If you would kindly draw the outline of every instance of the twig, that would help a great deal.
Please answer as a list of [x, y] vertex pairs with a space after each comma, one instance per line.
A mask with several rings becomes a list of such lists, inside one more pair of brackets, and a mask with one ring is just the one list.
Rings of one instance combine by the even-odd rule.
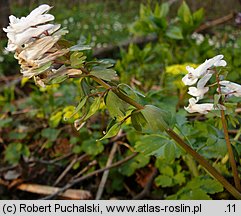
[[128, 185], [126, 185], [128, 184], [124, 182], [124, 184], [123, 185], [126, 190], [131, 196], [132, 197], [136, 196], [135, 190], [134, 192]]
[[62, 167], [63, 165], [57, 162], [59, 161], [69, 157], [73, 155], [73, 153], [70, 153], [59, 157], [52, 160], [46, 161], [48, 160], [36, 159], [31, 159], [28, 161], [25, 162], [27, 163], [40, 163], [44, 164], [57, 166]]
[[232, 130], [228, 130], [228, 133], [231, 134], [236, 134], [240, 131], [235, 129], [234, 129]]
[[[9, 181], [3, 180], [1, 177], [0, 180], [0, 185], [10, 188], [14, 187], [20, 190], [25, 191], [32, 193], [38, 194], [47, 195], [51, 194], [59, 190], [60, 188], [43, 185], [27, 183], [21, 183], [14, 181], [13, 182], [9, 184]], [[86, 190], [74, 189], [69, 189], [64, 192], [59, 194], [59, 197], [66, 199], [79, 200], [90, 199], [92, 196], [90, 192]]]
[[158, 171], [156, 167], [155, 169], [151, 176], [150, 177], [149, 181], [146, 184], [143, 190], [138, 194], [134, 197], [133, 196], [133, 200], [137, 200], [137, 199], [139, 200], [149, 195], [150, 193], [150, 189], [151, 191], [152, 184], [154, 180], [154, 179], [158, 173]]
[[233, 12], [229, 14], [220, 18], [207, 22], [202, 25], [197, 29], [196, 28], [195, 32], [200, 32], [209, 28], [213, 27], [217, 25], [219, 25], [228, 21], [234, 18], [234, 14]]
[[76, 179], [80, 176], [82, 175], [91, 168], [91, 167], [96, 165], [97, 164], [97, 160], [94, 160], [92, 161], [85, 167], [76, 174], [71, 180], [72, 181]]
[[50, 161], [48, 161], [52, 163], [56, 163], [56, 162], [67, 158], [73, 155], [73, 153], [70, 153], [63, 155], [54, 159], [53, 159]]
[[[44, 194], [46, 195], [51, 194], [59, 190], [59, 188], [57, 187], [53, 187], [44, 185], [32, 184], [21, 184], [17, 186], [17, 189], [24, 191], [25, 191], [38, 194]], [[60, 197], [65, 199], [80, 200], [90, 199], [92, 197], [90, 192], [85, 190], [75, 189], [70, 189], [58, 195], [60, 196]]]
[[[99, 200], [101, 198], [106, 182], [109, 174], [109, 170], [108, 170], [104, 171], [104, 172], [101, 180], [96, 194], [96, 198], [94, 199]], [[107, 161], [106, 166], [107, 167], [111, 165], [115, 154], [117, 149], [118, 145], [117, 143], [114, 143], [110, 152], [110, 154]]]
[[137, 151], [136, 153], [133, 154], [111, 165], [107, 167], [103, 168], [100, 169], [86, 175], [76, 179], [74, 181], [70, 182], [62, 188], [57, 191], [51, 195], [43, 198], [41, 199], [44, 200], [53, 199], [55, 197], [59, 194], [65, 191], [70, 188], [76, 184], [93, 176], [100, 173], [105, 171], [106, 170], [117, 167], [132, 159], [138, 155]]
[[118, 146], [119, 145], [122, 145], [129, 149], [131, 152], [135, 152], [135, 149], [131, 146], [125, 142], [121, 141], [117, 141]]
[[118, 53], [120, 49], [121, 48], [122, 48], [126, 49], [129, 45], [133, 43], [139, 45], [145, 44], [150, 42], [154, 42], [158, 40], [158, 39], [157, 35], [153, 34], [151, 34], [145, 37], [137, 37], [133, 39], [130, 39], [116, 45], [109, 45], [108, 47], [104, 47], [95, 49], [94, 48], [93, 57], [102, 58], [109, 57], [115, 53]]
[[11, 170], [17, 168], [18, 165], [11, 165], [13, 166], [9, 166], [1, 168], [0, 169], [0, 173], [5, 172], [9, 170]]
[[77, 158], [77, 157], [74, 158], [65, 169], [61, 174], [56, 180], [54, 184], [52, 185], [56, 186], [66, 175], [72, 168], [74, 164], [78, 161], [83, 160], [87, 155], [88, 154], [84, 154]]

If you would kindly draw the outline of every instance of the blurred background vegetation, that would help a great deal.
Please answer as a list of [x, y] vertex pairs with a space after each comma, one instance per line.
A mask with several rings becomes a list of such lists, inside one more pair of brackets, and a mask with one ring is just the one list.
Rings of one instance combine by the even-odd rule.
[[[75, 178], [105, 167], [114, 144], [118, 145], [113, 161], [117, 161], [130, 155], [134, 148], [142, 153], [124, 165], [110, 171], [102, 199], [114, 198], [129, 199], [133, 198], [168, 199], [231, 199], [230, 195], [225, 192], [219, 184], [207, 176], [203, 170], [188, 156], [179, 150], [171, 140], [165, 140], [161, 137], [136, 133], [128, 124], [117, 137], [106, 141], [96, 141], [107, 127], [108, 115], [104, 109], [101, 113], [94, 115], [80, 131], [76, 131], [72, 124], [75, 119], [63, 120], [72, 112], [80, 99], [80, 87], [77, 79], [39, 89], [31, 80], [22, 79], [17, 62], [12, 55], [4, 50], [7, 42], [6, 36], [1, 30], [0, 53], [0, 173], [0, 199], [37, 199], [40, 195], [17, 190], [20, 183], [35, 183], [39, 185], [53, 185], [62, 187]], [[69, 33], [64, 37], [68, 40], [89, 44], [93, 47], [93, 51], [87, 53], [89, 60], [98, 57], [112, 59], [121, 81], [136, 89], [146, 96], [146, 101], [173, 112], [180, 128], [180, 134], [185, 134], [191, 144], [214, 164], [226, 177], [231, 179], [230, 168], [226, 159], [226, 149], [223, 135], [210, 126], [215, 124], [211, 115], [205, 119], [199, 116], [188, 116], [182, 109], [187, 102], [186, 90], [180, 81], [182, 76], [186, 73], [185, 68], [187, 64], [197, 65], [219, 53], [223, 54], [228, 63], [229, 79], [240, 83], [241, 73], [241, 15], [241, 2], [237, 0], [224, 0], [186, 1], [187, 5], [180, 8], [184, 1], [178, 0], [161, 1], [153, 0], [71, 0], [67, 1], [57, 0], [53, 1], [15, 0], [0, 0], [0, 27], [6, 27], [8, 23], [8, 15], [13, 14], [17, 17], [25, 16], [38, 5], [46, 3], [55, 7], [50, 12], [56, 17], [55, 21], [68, 29]], [[90, 191], [94, 199], [103, 175], [99, 174], [80, 184], [74, 185], [77, 190], [81, 188]], [[239, 131], [231, 116], [231, 133], [239, 140]], [[236, 144], [236, 155], [240, 158], [241, 146]], [[205, 138], [209, 136], [208, 145], [201, 146]], [[238, 113], [234, 113], [233, 117], [240, 118]], [[167, 1], [170, 7], [163, 5]], [[148, 145], [148, 150], [141, 152]], [[152, 147], [153, 142], [159, 144]]]

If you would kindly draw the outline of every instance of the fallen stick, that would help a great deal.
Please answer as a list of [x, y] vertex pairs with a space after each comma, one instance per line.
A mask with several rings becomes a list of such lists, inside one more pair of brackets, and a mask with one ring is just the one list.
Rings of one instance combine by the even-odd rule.
[[106, 58], [111, 56], [115, 53], [119, 53], [121, 48], [127, 49], [128, 48], [130, 44], [142, 45], [148, 43], [157, 41], [158, 39], [157, 35], [153, 34], [150, 34], [150, 35], [143, 37], [138, 37], [124, 41], [116, 45], [112, 44], [108, 45], [107, 47], [103, 47], [94, 49], [93, 56], [93, 57], [102, 58]]
[[[105, 170], [102, 176], [98, 189], [96, 194], [96, 198], [94, 199], [98, 200], [101, 199], [102, 194], [104, 190], [106, 182], [108, 178], [109, 172], [111, 170], [107, 169], [109, 170]], [[106, 166], [107, 167], [111, 165], [114, 158], [114, 156], [117, 150], [118, 144], [116, 143], [114, 143], [111, 150], [110, 154], [107, 161]]]
[[[16, 186], [16, 188], [20, 190], [32, 193], [44, 195], [50, 195], [59, 191], [61, 188], [43, 185], [35, 184], [22, 183]], [[58, 193], [58, 197], [63, 199], [76, 200], [84, 200], [91, 199], [92, 197], [91, 193], [89, 191], [78, 189], [67, 189], [67, 190], [61, 193]], [[0, 178], [0, 184], [4, 186], [9, 188], [10, 184], [9, 185], [9, 181], [6, 181]]]
[[227, 15], [217, 19], [210, 21], [207, 22], [202, 25], [195, 30], [196, 33], [201, 32], [209, 28], [219, 25], [231, 20], [232, 19], [233, 19], [235, 14], [232, 11], [231, 13]]
[[[33, 184], [27, 184], [23, 183], [25, 184], [19, 184], [21, 185], [17, 186], [17, 189], [33, 193], [45, 195], [50, 195], [60, 190], [60, 188], [56, 187], [47, 186], [43, 185]], [[62, 199], [81, 200], [91, 199], [92, 196], [90, 192], [85, 190], [77, 189], [69, 189], [57, 195]]]

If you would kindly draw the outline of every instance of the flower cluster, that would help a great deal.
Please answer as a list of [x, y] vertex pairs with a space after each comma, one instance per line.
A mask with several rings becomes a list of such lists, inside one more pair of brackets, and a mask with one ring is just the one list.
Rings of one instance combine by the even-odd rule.
[[225, 80], [221, 81], [219, 83], [221, 86], [221, 92], [223, 95], [224, 93], [226, 97], [236, 96], [237, 97], [241, 97], [241, 85], [240, 85], [236, 83]]
[[23, 17], [19, 19], [12, 15], [8, 18], [10, 22], [8, 27], [3, 29], [7, 34], [8, 39], [8, 44], [6, 50], [13, 52], [15, 52], [15, 58], [18, 59], [19, 63], [21, 66], [21, 72], [23, 76], [29, 78], [33, 77], [38, 85], [44, 86], [44, 79], [50, 75], [56, 73], [59, 69], [63, 70], [63, 64], [56, 60], [70, 51], [66, 48], [62, 48], [57, 44], [62, 35], [66, 34], [67, 31], [59, 28], [62, 27], [58, 24], [50, 24], [49, 22], [55, 19], [53, 15], [46, 13], [52, 8], [48, 5], [44, 4], [38, 7], [31, 12], [27, 17]]
[[[208, 92], [209, 88], [206, 84], [210, 79], [214, 73], [213, 67], [223, 66], [221, 67], [223, 67], [227, 65], [226, 61], [224, 60], [223, 59], [223, 55], [219, 55], [207, 60], [195, 69], [189, 66], [186, 67], [188, 74], [185, 75], [182, 79], [183, 83], [188, 86], [190, 86], [187, 93], [194, 97], [190, 98], [188, 107], [184, 107], [189, 113], [193, 113], [197, 112], [202, 114], [206, 114], [210, 111], [212, 110], [216, 110], [225, 109], [225, 107], [219, 104], [215, 106], [211, 103], [209, 103], [197, 104], [198, 101], [204, 97], [204, 94]], [[222, 81], [221, 85], [225, 85], [225, 82]], [[197, 82], [197, 87], [191, 86], [195, 84], [196, 84]], [[224, 93], [225, 88], [222, 88], [222, 89]], [[231, 94], [230, 89], [226, 90], [230, 92]]]

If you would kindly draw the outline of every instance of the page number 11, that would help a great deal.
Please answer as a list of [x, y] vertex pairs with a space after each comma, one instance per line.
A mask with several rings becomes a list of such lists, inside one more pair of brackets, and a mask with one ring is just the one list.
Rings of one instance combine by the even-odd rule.
[[235, 204], [230, 205], [232, 204], [228, 204], [227, 206], [228, 210], [224, 212], [235, 212]]

